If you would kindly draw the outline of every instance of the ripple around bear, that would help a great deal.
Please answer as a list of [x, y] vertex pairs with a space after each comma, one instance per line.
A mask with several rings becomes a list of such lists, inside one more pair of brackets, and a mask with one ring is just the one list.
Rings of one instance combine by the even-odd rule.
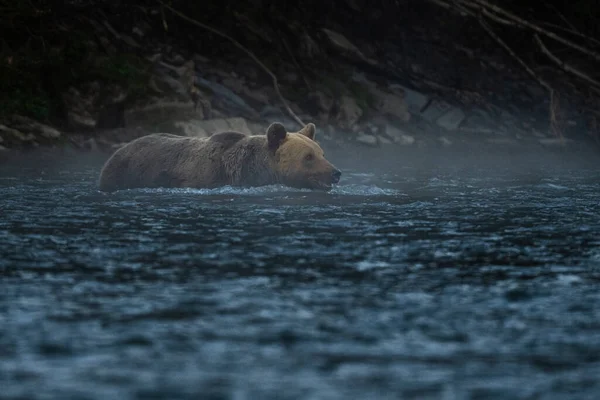
[[290, 187], [323, 190], [330, 190], [332, 185], [339, 182], [341, 172], [325, 159], [323, 151], [315, 140], [316, 126], [312, 123], [307, 124], [299, 132], [288, 132], [281, 123], [275, 122], [270, 125], [264, 135], [247, 135], [237, 132], [224, 132], [216, 133], [207, 138], [189, 137], [163, 133], [152, 134], [135, 139], [119, 149], [107, 160], [101, 171], [99, 182], [99, 190], [109, 192], [123, 189], [168, 187], [213, 188], [227, 185], [236, 186], [260, 186], [274, 184], [283, 184]]

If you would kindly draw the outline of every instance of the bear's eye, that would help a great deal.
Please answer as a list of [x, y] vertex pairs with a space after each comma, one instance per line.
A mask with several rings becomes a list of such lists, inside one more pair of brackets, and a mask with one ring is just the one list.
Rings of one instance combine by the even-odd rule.
[[309, 161], [313, 160], [314, 156], [312, 153], [309, 153], [305, 155], [305, 160], [308, 161]]

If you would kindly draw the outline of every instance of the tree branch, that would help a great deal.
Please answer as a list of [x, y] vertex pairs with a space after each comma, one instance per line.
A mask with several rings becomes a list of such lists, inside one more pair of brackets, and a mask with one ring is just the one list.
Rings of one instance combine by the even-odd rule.
[[161, 1], [162, 0], [156, 0], [163, 6], [179, 17], [191, 23], [209, 31], [221, 37], [226, 39], [245, 53], [253, 60], [271, 77], [275, 91], [289, 114], [301, 127], [305, 125], [299, 117], [294, 113], [281, 93], [276, 75], [256, 56], [244, 46], [232, 37], [214, 28], [189, 17]]
[[[554, 33], [547, 30], [495, 5], [486, 0], [458, 0], [462, 5], [480, 10], [491, 10], [498, 14], [503, 16], [509, 20], [514, 21], [515, 25], [525, 28], [528, 28], [538, 33], [543, 35], [581, 52], [597, 61], [600, 61], [600, 54], [585, 47], [579, 45]], [[498, 18], [491, 16], [488, 17], [498, 20]]]
[[537, 44], [542, 52], [562, 69], [586, 81], [599, 88], [600, 88], [600, 82], [592, 78], [588, 75], [573, 67], [565, 62], [561, 60], [552, 53], [548, 49], [540, 38], [538, 34], [534, 34], [534, 37]]
[[[497, 35], [482, 17], [484, 14], [488, 16], [492, 14], [483, 9], [477, 9], [481, 13], [477, 15], [457, 3], [454, 3], [459, 10], [468, 14], [477, 19], [484, 30], [503, 48], [508, 52], [510, 56], [522, 66], [528, 74], [529, 74], [543, 87], [548, 91], [550, 98], [549, 112], [550, 128], [553, 133], [562, 139], [562, 135], [559, 126], [557, 118], [558, 107], [559, 107], [555, 91], [550, 84], [549, 84], [543, 79], [512, 50], [513, 49]], [[459, 0], [458, 1], [463, 2], [463, 0]]]

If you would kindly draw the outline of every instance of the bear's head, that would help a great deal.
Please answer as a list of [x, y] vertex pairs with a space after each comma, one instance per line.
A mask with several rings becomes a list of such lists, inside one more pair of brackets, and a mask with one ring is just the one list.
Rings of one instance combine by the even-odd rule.
[[281, 123], [275, 122], [269, 126], [266, 133], [269, 150], [274, 156], [277, 172], [283, 184], [291, 187], [324, 190], [330, 190], [333, 184], [339, 183], [341, 172], [335, 166], [325, 159], [323, 150], [315, 140], [316, 128], [313, 123], [306, 124], [299, 132], [288, 132]]

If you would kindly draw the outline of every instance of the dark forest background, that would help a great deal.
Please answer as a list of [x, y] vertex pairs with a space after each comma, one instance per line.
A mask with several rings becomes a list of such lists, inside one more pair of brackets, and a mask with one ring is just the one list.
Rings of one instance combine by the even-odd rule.
[[[194, 2], [179, 0], [164, 1], [101, 1], [0, 0], [0, 122], [7, 126], [17, 114], [68, 132], [90, 132], [127, 126], [118, 114], [87, 124], [73, 122], [73, 112], [66, 91], [93, 82], [100, 82], [96, 87], [100, 112], [122, 113], [156, 95], [149, 83], [156, 54], [176, 69], [195, 59], [194, 68], [201, 73], [220, 68], [235, 77], [243, 75], [257, 87], [273, 88], [272, 77], [248, 55], [249, 51], [276, 76], [283, 96], [303, 118], [319, 119], [320, 109], [307, 104], [317, 91], [331, 94], [333, 104], [327, 112], [335, 116], [343, 105], [336, 105], [336, 92], [349, 91], [361, 109], [357, 124], [376, 115], [377, 106], [371, 93], [343, 76], [359, 69], [380, 87], [395, 82], [468, 111], [476, 105], [486, 110], [489, 130], [505, 117], [523, 130], [541, 132], [549, 138], [583, 138], [596, 141], [600, 91], [600, 3], [586, 0], [536, 2], [488, 0], [351, 0], [345, 1], [227, 0]], [[197, 106], [212, 100], [192, 78], [185, 94]], [[222, 33], [215, 33], [174, 13], [173, 9]], [[275, 92], [268, 100], [287, 114]], [[340, 46], [329, 32], [334, 32], [347, 40]], [[237, 40], [245, 51], [222, 35]], [[119, 87], [124, 91], [117, 96], [111, 87]], [[230, 116], [240, 114], [221, 112], [214, 115]], [[205, 111], [204, 119], [215, 116]]]

